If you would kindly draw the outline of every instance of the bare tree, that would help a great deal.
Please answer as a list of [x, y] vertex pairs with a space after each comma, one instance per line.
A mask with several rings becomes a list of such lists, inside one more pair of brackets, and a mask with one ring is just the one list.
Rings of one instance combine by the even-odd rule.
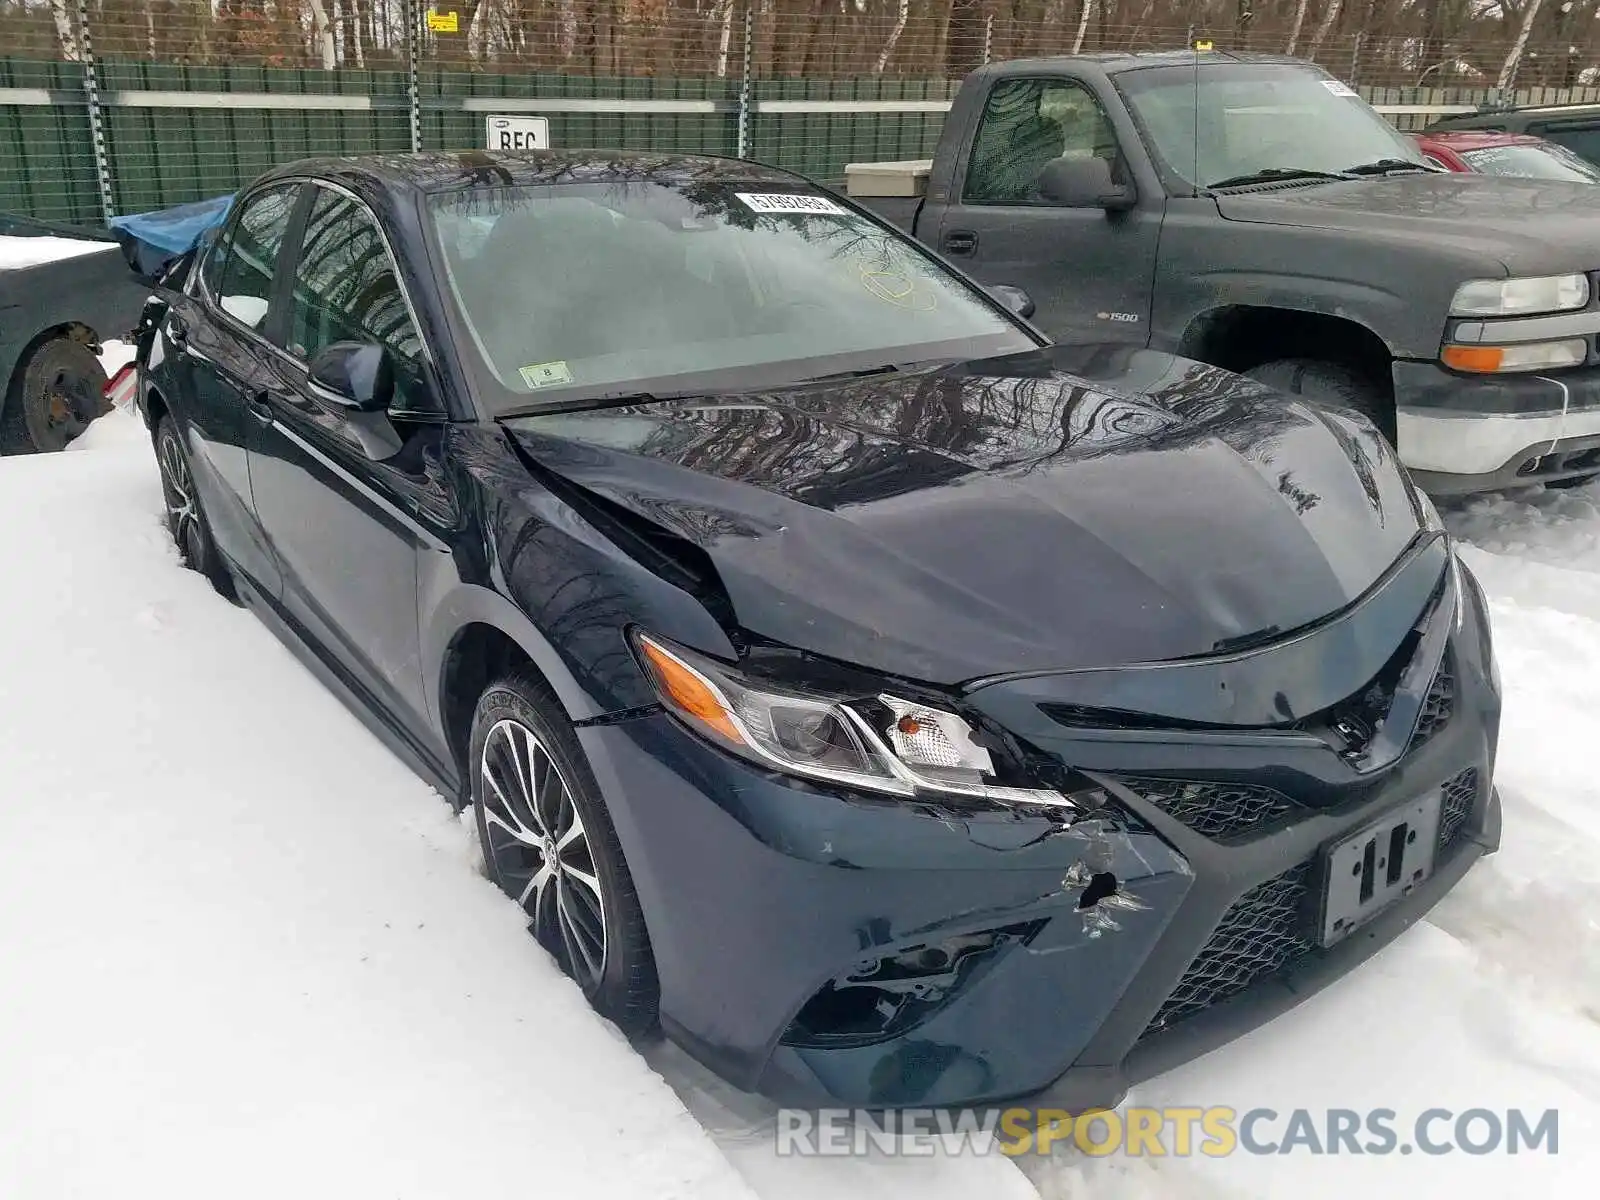
[[1082, 5], [1079, 23], [1073, 43], [1071, 52], [1076, 55], [1082, 52], [1090, 22], [1095, 12], [1096, 6], [1096, 0], [1082, 0]]
[[313, 42], [320, 57], [321, 65], [324, 70], [334, 70], [338, 64], [333, 26], [330, 22], [324, 0], [308, 0], [312, 18]]
[[1285, 51], [1288, 54], [1294, 54], [1309, 7], [1309, 0], [1297, 0]]
[[75, 15], [69, 11], [69, 0], [50, 0], [50, 8], [63, 59], [74, 62], [81, 61], [83, 57]]
[[876, 74], [882, 74], [885, 70], [898, 42], [904, 31], [909, 18], [910, 0], [899, 0], [898, 6], [897, 19], [886, 43], [878, 57], [876, 67]]
[[1503, 64], [1495, 86], [1502, 91], [1510, 87], [1529, 39], [1533, 25], [1542, 7], [1543, 0], [1529, 0], [1516, 38]]

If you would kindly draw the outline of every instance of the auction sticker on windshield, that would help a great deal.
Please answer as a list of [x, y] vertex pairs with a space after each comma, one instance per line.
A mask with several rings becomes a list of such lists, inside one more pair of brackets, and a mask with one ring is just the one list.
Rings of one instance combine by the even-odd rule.
[[565, 360], [521, 366], [519, 373], [527, 387], [534, 388], [573, 383], [573, 376]]
[[759, 213], [795, 213], [837, 215], [847, 215], [846, 210], [826, 197], [809, 194], [783, 193], [768, 194], [739, 192], [734, 194], [747, 207]]
[[1327, 79], [1322, 81], [1326, 89], [1335, 96], [1348, 97], [1356, 97], [1357, 93], [1347, 85], [1337, 80]]

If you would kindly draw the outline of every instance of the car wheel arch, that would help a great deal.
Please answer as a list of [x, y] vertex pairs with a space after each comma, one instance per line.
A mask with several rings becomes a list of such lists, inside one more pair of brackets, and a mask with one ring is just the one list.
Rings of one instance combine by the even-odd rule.
[[519, 668], [540, 677], [559, 700], [569, 720], [576, 723], [603, 715], [604, 709], [577, 680], [557, 650], [518, 608], [499, 594], [481, 586], [463, 584], [435, 607], [435, 620], [423, 630], [424, 661], [432, 665], [428, 676], [433, 682], [432, 707], [446, 745], [462, 776], [463, 793], [467, 776], [466, 749], [474, 709], [483, 690], [501, 676]]
[[1240, 373], [1270, 360], [1289, 357], [1309, 357], [1373, 371], [1381, 364], [1384, 370], [1398, 356], [1393, 346], [1367, 324], [1348, 315], [1277, 305], [1227, 304], [1208, 309], [1192, 318], [1181, 337], [1177, 353]]
[[4, 412], [9, 398], [24, 375], [30, 359], [41, 346], [57, 339], [64, 338], [76, 341], [93, 350], [101, 345], [98, 334], [89, 326], [77, 321], [68, 321], [51, 326], [37, 332], [18, 352], [9, 377], [4, 379], [4, 388], [0, 390], [0, 413]]

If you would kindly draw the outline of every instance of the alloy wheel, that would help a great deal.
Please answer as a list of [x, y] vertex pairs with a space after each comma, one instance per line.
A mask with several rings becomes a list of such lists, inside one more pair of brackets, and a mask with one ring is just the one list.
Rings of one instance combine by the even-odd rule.
[[175, 432], [161, 438], [158, 455], [168, 524], [174, 539], [188, 565], [202, 568], [205, 545], [191, 473]]
[[493, 725], [484, 742], [480, 765], [486, 846], [496, 878], [530, 916], [530, 931], [587, 993], [598, 987], [605, 970], [607, 949], [605, 902], [587, 832], [567, 781], [539, 738], [523, 724], [509, 718]]

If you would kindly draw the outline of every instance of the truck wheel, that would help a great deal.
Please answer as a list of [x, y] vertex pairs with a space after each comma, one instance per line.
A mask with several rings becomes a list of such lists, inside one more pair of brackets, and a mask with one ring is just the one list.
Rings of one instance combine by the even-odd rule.
[[1395, 418], [1391, 399], [1382, 387], [1349, 368], [1335, 363], [1299, 358], [1289, 358], [1272, 361], [1246, 371], [1245, 376], [1280, 390], [1304, 397], [1319, 406], [1343, 408], [1354, 411], [1371, 420], [1392, 444], [1396, 435]]
[[109, 411], [104, 392], [108, 378], [96, 355], [81, 341], [61, 336], [36, 346], [15, 373], [0, 419], [0, 453], [14, 454], [58, 451], [84, 432], [91, 421]]

